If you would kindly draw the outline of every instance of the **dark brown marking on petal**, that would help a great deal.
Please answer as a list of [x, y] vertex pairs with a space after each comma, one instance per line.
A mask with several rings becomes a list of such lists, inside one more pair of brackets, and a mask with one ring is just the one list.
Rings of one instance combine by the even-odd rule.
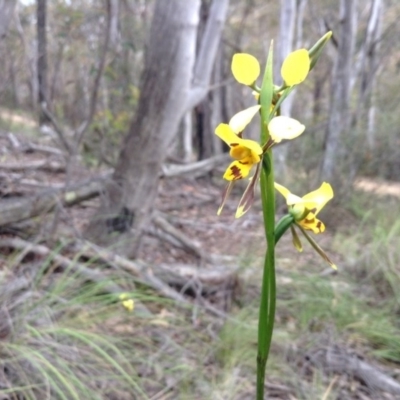
[[230, 143], [230, 147], [235, 147], [239, 145], [239, 143]]
[[319, 231], [321, 234], [321, 225], [322, 225], [321, 221], [319, 221], [316, 226], [316, 227]]
[[239, 160], [238, 162], [243, 165], [247, 165], [250, 163], [248, 162], [244, 162]]
[[234, 165], [230, 167], [231, 173], [231, 174], [234, 178], [236, 181], [236, 179], [240, 179], [242, 178], [242, 174], [240, 169], [235, 165]]

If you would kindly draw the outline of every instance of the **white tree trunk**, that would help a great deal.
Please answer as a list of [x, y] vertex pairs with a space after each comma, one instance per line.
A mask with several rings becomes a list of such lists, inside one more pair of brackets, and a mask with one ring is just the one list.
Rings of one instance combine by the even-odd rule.
[[17, 1], [15, 0], [0, 0], [0, 39], [2, 39], [7, 33], [10, 21], [12, 20], [12, 18]]
[[198, 54], [194, 71], [192, 87], [189, 96], [187, 106], [187, 110], [191, 110], [193, 108], [203, 100], [210, 90], [209, 85], [210, 85], [211, 75], [222, 32], [226, 17], [229, 1], [230, 0], [213, 0], [207, 21], [204, 34], [201, 42], [200, 49]]
[[[199, 155], [201, 159], [205, 149], [206, 158], [214, 154], [209, 154], [214, 145], [215, 139], [219, 139], [213, 134], [214, 129], [210, 130], [209, 123], [209, 119], [210, 98], [206, 98], [209, 93], [212, 73], [215, 66], [215, 62], [224, 24], [226, 18], [229, 0], [213, 0], [211, 6], [206, 6], [207, 12], [206, 18], [203, 22], [204, 28], [201, 30], [201, 22], [199, 28], [199, 32], [204, 31], [198, 41], [200, 44], [193, 73], [192, 86], [189, 95], [189, 99], [187, 105], [187, 112], [192, 113], [194, 107], [199, 106], [202, 111], [203, 123], [201, 135], [202, 145], [199, 149]], [[171, 148], [172, 158], [180, 157], [183, 160], [190, 160], [193, 155], [193, 143], [189, 146], [188, 142], [184, 143], [189, 139], [189, 133], [185, 127], [187, 122], [183, 121], [175, 144]], [[195, 137], [199, 139], [198, 135], [190, 133], [192, 142]], [[197, 120], [191, 114], [191, 119]], [[208, 104], [199, 104], [203, 101]], [[194, 126], [198, 127], [195, 121]], [[189, 155], [186, 151], [190, 151]]]
[[193, 128], [192, 113], [193, 112], [190, 111], [186, 112], [182, 122], [183, 122], [183, 141], [182, 145], [183, 159], [184, 162], [190, 162], [193, 154]]
[[200, 0], [157, 0], [154, 13], [141, 81], [141, 95], [135, 117], [132, 122], [129, 132], [123, 144], [118, 162], [113, 176], [102, 199], [102, 204], [92, 220], [85, 235], [98, 243], [107, 245], [114, 244], [124, 254], [133, 255], [137, 252], [143, 230], [150, 222], [152, 209], [157, 193], [159, 172], [167, 154], [167, 149], [178, 129], [179, 123], [187, 108], [195, 59], [197, 29], [199, 18]]
[[332, 181], [338, 171], [337, 169], [338, 163], [343, 157], [343, 149], [341, 146], [341, 136], [350, 128], [350, 87], [356, 28], [356, 0], [340, 0], [340, 20], [341, 28], [339, 34], [338, 54], [333, 71], [330, 105], [330, 112], [326, 135], [326, 147], [320, 171], [320, 180]]
[[[280, 68], [285, 58], [293, 49], [294, 36], [296, 25], [296, 0], [281, 0], [280, 17], [280, 25], [278, 43], [278, 47], [276, 52], [277, 56], [277, 63]], [[288, 143], [277, 147], [274, 152], [276, 164], [275, 165], [275, 172], [278, 179], [282, 181], [286, 174], [286, 162], [288, 147]], [[292, 93], [283, 103], [281, 107], [281, 115], [290, 116], [294, 98], [294, 93]]]
[[372, 0], [370, 13], [364, 43], [362, 49], [362, 58], [361, 80], [359, 96], [357, 104], [357, 109], [355, 125], [359, 126], [361, 121], [366, 117], [367, 122], [366, 127], [366, 134], [368, 149], [372, 151], [375, 143], [374, 131], [375, 125], [374, 121], [375, 117], [374, 92], [376, 85], [376, 80], [379, 67], [379, 52], [381, 40], [381, 30], [382, 24], [383, 4], [382, 0]]
[[110, 43], [110, 47], [113, 48], [118, 45], [118, 41], [119, 29], [118, 25], [119, 13], [119, 0], [110, 0], [110, 25], [109, 30], [110, 40], [109, 38]]

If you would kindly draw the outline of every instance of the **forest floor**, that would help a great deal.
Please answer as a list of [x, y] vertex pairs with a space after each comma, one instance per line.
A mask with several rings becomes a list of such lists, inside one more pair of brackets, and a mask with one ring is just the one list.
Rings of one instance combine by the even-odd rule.
[[[400, 184], [363, 178], [356, 182], [354, 195], [348, 206], [336, 205], [330, 213], [327, 209], [320, 217], [327, 223], [327, 232], [317, 237], [318, 242], [340, 268], [337, 274], [307, 245], [301, 255], [293, 247], [289, 235], [283, 237], [277, 248], [277, 272], [278, 298], [276, 325], [268, 368], [267, 387], [269, 399], [305, 400], [400, 399], [396, 384], [400, 379], [400, 346], [398, 340], [400, 333], [400, 299], [395, 286], [400, 283], [398, 199], [400, 195]], [[139, 258], [155, 271], [160, 264], [194, 266], [200, 270], [228, 270], [234, 273], [235, 281], [208, 292], [200, 287], [198, 293], [191, 293], [182, 287], [174, 288], [189, 301], [190, 307], [182, 306], [152, 289], [140, 288], [136, 298], [152, 311], [154, 317], [147, 319], [138, 314], [108, 313], [101, 328], [123, 340], [126, 334], [144, 341], [135, 344], [138, 383], [145, 391], [136, 397], [125, 392], [104, 397], [87, 397], [88, 400], [97, 398], [171, 400], [176, 399], [245, 400], [254, 398], [257, 321], [257, 311], [265, 243], [263, 233], [261, 203], [257, 200], [250, 212], [240, 219], [233, 217], [243, 189], [239, 184], [232, 193], [220, 217], [215, 214], [223, 187], [220, 179], [208, 176], [197, 179], [186, 177], [162, 179], [156, 209], [169, 223], [211, 258], [205, 259], [161, 234], [156, 227], [145, 236]], [[4, 133], [0, 137], [0, 189], [2, 197], [7, 200], [29, 196], [48, 187], [57, 188], [66, 184], [65, 168], [58, 155], [35, 150], [27, 145], [27, 139], [24, 135]], [[71, 207], [59, 207], [56, 212], [41, 216], [40, 241], [71, 260], [80, 256], [59, 246], [67, 238], [79, 236], [98, 205], [98, 197]], [[89, 169], [81, 165], [72, 168], [68, 179], [73, 182], [89, 179], [105, 171]], [[168, 337], [169, 345], [154, 339], [150, 345], [143, 339], [147, 337]], [[0, 258], [4, 271], [15, 261], [6, 257], [10, 252]], [[123, 275], [123, 285], [131, 290], [137, 278], [131, 282]], [[282, 215], [287, 207], [280, 200], [277, 212]], [[51, 137], [40, 141], [40, 145], [53, 146]], [[21, 264], [33, 261], [23, 256], [19, 258]], [[6, 232], [1, 237], [15, 237], [14, 233]], [[77, 317], [66, 322], [75, 326]], [[208, 304], [219, 313], [206, 308], [203, 304]], [[38, 237], [31, 236], [28, 240], [38, 241]]]

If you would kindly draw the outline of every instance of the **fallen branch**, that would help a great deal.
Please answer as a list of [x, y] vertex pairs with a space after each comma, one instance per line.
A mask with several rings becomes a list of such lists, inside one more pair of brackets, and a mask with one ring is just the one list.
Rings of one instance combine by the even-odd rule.
[[6, 135], [13, 149], [17, 150], [21, 147], [21, 143], [19, 139], [11, 132], [8, 132]]
[[376, 367], [360, 359], [354, 354], [350, 354], [345, 350], [335, 346], [330, 348], [319, 349], [308, 356], [309, 360], [315, 365], [320, 368], [322, 367], [331, 372], [343, 374], [343, 373], [348, 374], [360, 380], [373, 390], [379, 390], [394, 394], [400, 395], [400, 383]]
[[[58, 265], [66, 269], [70, 269], [78, 273], [93, 282], [101, 283], [104, 290], [109, 293], [118, 296], [126, 291], [118, 285], [113, 282], [107, 282], [107, 277], [97, 270], [87, 268], [86, 266], [76, 261], [59, 254], [55, 254], [51, 249], [43, 245], [33, 243], [17, 238], [4, 238], [0, 240], [0, 248], [11, 248], [17, 250], [22, 251], [26, 254], [33, 253], [42, 257], [51, 257], [52, 261]], [[139, 303], [136, 308], [147, 315], [151, 315], [151, 313], [144, 305]]]
[[169, 235], [160, 229], [151, 226], [144, 229], [144, 232], [146, 235], [154, 237], [162, 241], [166, 242], [175, 247], [180, 248], [184, 248], [183, 244], [178, 240], [173, 237], [173, 236]]
[[171, 204], [167, 203], [160, 206], [160, 210], [161, 210], [166, 213], [167, 212], [179, 210], [183, 208], [196, 208], [201, 206], [207, 203], [213, 202], [217, 201], [216, 200], [215, 196], [208, 196], [200, 199], [196, 197], [196, 198], [181, 202], [178, 201]]
[[189, 175], [196, 178], [205, 175], [213, 170], [217, 166], [229, 161], [230, 158], [228, 154], [222, 154], [207, 159], [192, 163], [184, 165], [177, 165], [165, 164], [162, 166], [162, 170], [161, 177], [172, 177], [185, 175]]
[[[154, 268], [139, 260], [132, 261], [120, 256], [109, 250], [98, 246], [88, 241], [75, 241], [73, 250], [92, 260], [99, 259], [116, 268], [121, 268], [137, 277], [139, 281], [155, 290], [166, 297], [174, 300], [181, 304], [191, 306], [191, 303], [182, 295], [188, 293], [195, 295], [208, 295], [218, 293], [218, 295], [223, 296], [226, 304], [233, 297], [233, 293], [238, 289], [237, 269], [230, 270], [213, 266], [211, 270], [203, 269], [190, 265], [178, 264], [171, 266], [163, 264], [158, 265]], [[224, 315], [226, 316], [224, 312], [213, 307], [206, 301], [202, 301], [204, 308], [219, 316]]]
[[0, 201], [0, 226], [16, 223], [51, 211], [59, 204], [65, 207], [69, 207], [81, 202], [98, 196], [102, 190], [104, 178], [98, 178], [75, 185], [67, 190], [65, 187], [57, 189], [41, 192], [28, 198], [15, 198], [5, 199]]
[[35, 160], [30, 162], [20, 163], [0, 163], [0, 169], [4, 170], [13, 171], [39, 170], [42, 170], [55, 173], [65, 172], [66, 167], [64, 163], [52, 160]]
[[205, 252], [200, 247], [200, 246], [195, 243], [187, 237], [187, 236], [177, 229], [159, 214], [157, 213], [152, 219], [156, 226], [179, 241], [183, 246], [184, 248], [188, 250], [201, 259], [205, 261], [212, 262], [211, 256]]
[[148, 286], [154, 289], [163, 295], [184, 304], [189, 304], [189, 302], [181, 295], [155, 276], [154, 272], [151, 267], [140, 261], [136, 261], [134, 262], [118, 255], [108, 250], [87, 241], [77, 241], [74, 245], [76, 251], [83, 255], [92, 259], [93, 260], [100, 259], [108, 263], [112, 266], [121, 268], [137, 277], [139, 281], [141, 281]]
[[65, 154], [64, 152], [59, 149], [55, 147], [44, 145], [38, 144], [31, 142], [26, 143], [28, 144], [24, 144], [23, 149], [26, 152], [31, 151], [35, 151], [60, 156], [64, 156]]

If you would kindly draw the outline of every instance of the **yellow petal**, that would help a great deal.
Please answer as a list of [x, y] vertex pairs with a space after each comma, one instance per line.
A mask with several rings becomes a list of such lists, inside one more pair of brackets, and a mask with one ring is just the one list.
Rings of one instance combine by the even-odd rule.
[[275, 182], [274, 185], [276, 190], [277, 190], [283, 195], [286, 200], [288, 196], [290, 194], [291, 194], [289, 190], [283, 186]]
[[129, 311], [132, 312], [134, 309], [134, 300], [130, 299], [128, 300], [126, 300], [122, 301], [122, 305]]
[[255, 163], [260, 161], [260, 156], [263, 152], [262, 148], [261, 148], [260, 144], [252, 140], [238, 138], [237, 145], [231, 146], [231, 150], [230, 155], [234, 158], [240, 160], [246, 157], [251, 157], [252, 159], [251, 163]]
[[224, 179], [229, 181], [233, 181], [241, 179], [247, 177], [251, 169], [254, 164], [250, 163], [251, 162], [233, 161], [228, 167], [223, 176]]
[[231, 147], [230, 154], [230, 155], [233, 159], [240, 160], [250, 156], [251, 154], [251, 150], [241, 145], [239, 145]]
[[325, 227], [324, 223], [315, 217], [313, 213], [310, 213], [307, 217], [300, 221], [298, 221], [298, 224], [302, 226], [304, 229], [311, 230], [316, 234], [322, 233], [325, 231]]
[[291, 193], [289, 193], [286, 198], [287, 204], [288, 205], [290, 206], [299, 204], [302, 205], [303, 205], [304, 202], [303, 199], [298, 196]]
[[229, 146], [231, 147], [239, 144], [240, 139], [232, 130], [228, 124], [220, 123], [215, 130], [215, 134]]
[[319, 189], [309, 193], [301, 198], [293, 194], [286, 188], [276, 183], [274, 184], [276, 189], [284, 196], [289, 207], [290, 212], [293, 216], [299, 225], [308, 230], [311, 230], [315, 233], [321, 233], [325, 231], [325, 226], [322, 221], [318, 220], [316, 216], [329, 200], [333, 198], [333, 191], [331, 185], [325, 182], [324, 182]]
[[300, 49], [289, 54], [284, 61], [282, 65], [281, 72], [282, 77], [284, 81], [287, 86], [292, 86], [300, 83], [304, 81], [308, 74], [310, 67], [310, 60], [308, 51], [305, 49]]
[[296, 120], [285, 116], [279, 116], [272, 118], [268, 125], [269, 132], [272, 139], [277, 143], [281, 142], [281, 140], [286, 139], [293, 139], [297, 137], [304, 132], [305, 126]]
[[243, 139], [236, 135], [232, 130], [228, 124], [220, 123], [215, 130], [215, 134], [229, 146], [232, 148], [231, 154], [232, 158], [241, 159], [250, 155], [254, 158], [254, 162], [259, 162], [260, 156], [263, 152], [262, 148], [258, 142], [251, 140], [247, 139]]
[[325, 206], [328, 201], [332, 199], [334, 195], [332, 187], [329, 183], [323, 182], [320, 188], [303, 196], [303, 199], [305, 207], [313, 211], [313, 215], [317, 215], [321, 209]]
[[122, 293], [119, 295], [119, 299], [120, 299], [123, 306], [124, 307], [129, 311], [133, 311], [134, 307], [134, 300], [132, 299], [130, 299], [130, 295], [127, 293]]
[[243, 131], [247, 125], [251, 122], [252, 119], [259, 110], [261, 107], [260, 105], [256, 105], [239, 112], [233, 116], [229, 122], [229, 125], [233, 132], [237, 133], [237, 134]]
[[231, 67], [232, 72], [235, 78], [238, 82], [249, 86], [250, 85], [254, 84], [254, 83], [260, 74], [260, 65], [258, 61], [255, 57], [245, 53], [238, 53], [233, 56]]
[[239, 145], [231, 147], [230, 156], [235, 159], [244, 162], [249, 162], [252, 164], [260, 162], [261, 157], [260, 156], [262, 153], [262, 149], [260, 145], [256, 142], [249, 140], [244, 140], [242, 139]]
[[[274, 185], [276, 190], [277, 190], [285, 197], [287, 205], [290, 206], [295, 206], [299, 205], [299, 206], [298, 210], [294, 210], [294, 216], [300, 217], [303, 214], [305, 210], [304, 199], [298, 196], [291, 193], [288, 189], [281, 185], [275, 182]], [[315, 204], [313, 204], [314, 208]]]

